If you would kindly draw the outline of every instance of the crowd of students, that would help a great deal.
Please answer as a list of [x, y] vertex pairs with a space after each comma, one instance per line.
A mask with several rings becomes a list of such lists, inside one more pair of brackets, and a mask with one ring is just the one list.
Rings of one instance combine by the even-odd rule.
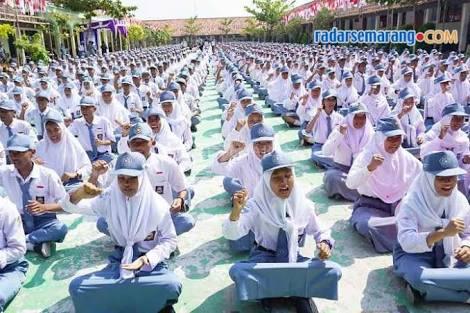
[[[280, 148], [274, 129], [267, 124], [259, 99], [290, 127], [298, 129], [299, 145], [311, 146], [311, 165], [324, 170], [323, 186], [328, 196], [352, 202], [351, 226], [380, 253], [393, 252], [394, 273], [405, 280], [410, 300], [470, 302], [470, 209], [468, 204], [470, 157], [467, 121], [470, 101], [469, 58], [453, 52], [445, 56], [436, 50], [411, 53], [352, 47], [333, 47], [241, 42], [191, 49], [177, 45], [113, 53], [100, 57], [55, 59], [49, 66], [33, 62], [19, 67], [13, 63], [0, 76], [0, 185], [7, 195], [0, 200], [0, 312], [19, 291], [29, 267], [23, 256], [28, 249], [48, 258], [67, 235], [67, 227], [60, 219], [60, 214], [71, 213], [97, 216], [97, 229], [116, 244], [105, 269], [72, 279], [69, 290], [76, 312], [172, 312], [183, 287], [178, 277], [169, 269], [165, 261], [178, 255], [177, 236], [190, 231], [197, 223], [189, 212], [194, 191], [185, 178], [191, 175], [191, 150], [196, 147], [195, 135], [202, 113], [198, 104], [209, 75], [214, 75], [221, 112], [221, 133], [225, 148], [214, 155], [211, 168], [214, 174], [224, 176], [223, 185], [232, 201], [231, 212], [221, 228], [233, 253], [246, 253], [246, 260], [234, 264], [229, 271], [240, 301], [259, 301], [266, 312], [272, 311], [274, 298], [289, 298], [298, 312], [317, 312], [312, 298], [337, 299], [341, 267], [329, 260], [336, 242], [315, 213], [315, 205], [307, 197], [296, 179], [295, 162]], [[317, 256], [303, 257], [299, 252], [310, 234], [316, 242]]]

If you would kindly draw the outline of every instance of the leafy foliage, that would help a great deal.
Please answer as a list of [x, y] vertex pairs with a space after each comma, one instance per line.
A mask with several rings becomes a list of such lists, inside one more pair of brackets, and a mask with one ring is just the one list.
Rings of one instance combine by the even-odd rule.
[[283, 17], [287, 12], [287, 11], [293, 7], [295, 0], [290, 2], [283, 0], [252, 0], [253, 3], [253, 7], [246, 6], [245, 9], [248, 13], [252, 14], [257, 21], [263, 26], [272, 40], [273, 31], [276, 26], [281, 22]]
[[58, 6], [76, 12], [83, 13], [87, 19], [96, 16], [96, 11], [101, 10], [106, 14], [113, 18], [120, 19], [130, 16], [132, 16], [133, 12], [138, 8], [135, 6], [127, 6], [123, 4], [121, 0], [52, 0], [53, 3]]
[[30, 55], [31, 59], [36, 62], [41, 61], [48, 63], [50, 59], [47, 49], [43, 45], [41, 36], [38, 32], [30, 38], [30, 37], [24, 35], [17, 39], [15, 42], [16, 47], [24, 50], [27, 55]]
[[325, 7], [323, 7], [323, 8], [319, 10], [317, 14], [313, 17], [312, 21], [313, 27], [314, 29], [325, 30], [329, 29], [333, 26], [333, 22], [335, 17], [334, 12]]
[[8, 24], [0, 24], [0, 38], [2, 39], [6, 39], [10, 36], [8, 35], [15, 35], [15, 29], [12, 25]]
[[230, 18], [225, 18], [220, 22], [219, 29], [224, 35], [228, 35], [232, 30], [231, 24], [232, 25], [234, 21], [234, 20]]

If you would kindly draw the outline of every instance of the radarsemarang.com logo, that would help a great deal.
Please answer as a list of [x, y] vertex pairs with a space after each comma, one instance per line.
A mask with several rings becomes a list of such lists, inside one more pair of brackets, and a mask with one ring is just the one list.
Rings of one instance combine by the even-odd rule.
[[406, 44], [409, 46], [414, 46], [418, 42], [424, 42], [427, 44], [458, 44], [458, 34], [457, 30], [428, 30], [424, 32], [417, 32], [414, 30], [338, 30], [335, 26], [330, 30], [315, 30], [313, 33], [313, 43], [320, 44], [358, 44], [362, 43], [367, 44]]

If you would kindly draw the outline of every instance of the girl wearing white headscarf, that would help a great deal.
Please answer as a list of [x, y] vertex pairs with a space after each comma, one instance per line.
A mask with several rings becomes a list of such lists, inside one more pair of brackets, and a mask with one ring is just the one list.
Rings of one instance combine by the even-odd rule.
[[338, 89], [337, 93], [338, 103], [338, 107], [344, 108], [348, 108], [351, 104], [356, 102], [358, 100], [359, 96], [356, 89], [353, 85], [352, 81], [353, 77], [351, 73], [346, 71], [343, 75], [341, 82], [341, 86]]
[[363, 236], [370, 240], [377, 252], [388, 252], [392, 250], [396, 240], [396, 233], [394, 215], [395, 209], [413, 181], [421, 171], [421, 162], [401, 147], [404, 132], [402, 131], [396, 118], [390, 117], [379, 121], [376, 132], [371, 140], [355, 159], [346, 179], [346, 186], [350, 189], [357, 189], [360, 196], [354, 203], [353, 211], [350, 221], [351, 225]]
[[180, 109], [178, 102], [174, 101], [166, 101], [161, 103], [162, 107], [166, 106], [167, 107], [171, 106], [171, 109], [165, 111], [166, 119], [171, 129], [171, 130], [185, 147], [186, 151], [190, 151], [193, 146], [193, 138], [190, 129], [190, 123], [185, 117]]
[[58, 141], [51, 139], [50, 135], [48, 131], [44, 132], [44, 138], [38, 144], [36, 150], [37, 155], [43, 163], [44, 166], [54, 170], [66, 185], [72, 186], [81, 181], [81, 178], [87, 176], [91, 169], [91, 163], [79, 141], [75, 138], [65, 126], [61, 115], [62, 114], [52, 109], [46, 116], [44, 126], [46, 130], [48, 123], [53, 124], [59, 127]]
[[[111, 238], [116, 245], [115, 250], [109, 258], [109, 264], [100, 271], [75, 278], [68, 287], [77, 313], [114, 312], [156, 312], [176, 302], [181, 291], [181, 285], [178, 278], [168, 270], [165, 261], [176, 248], [176, 234], [170, 215], [167, 202], [153, 190], [144, 169], [145, 157], [137, 152], [123, 153], [117, 160], [114, 173], [116, 177], [110, 187], [103, 191], [99, 197], [91, 199], [85, 187], [81, 187], [71, 194], [70, 199], [63, 206], [68, 212], [95, 215], [105, 218]], [[125, 182], [123, 186], [118, 180], [131, 180], [138, 179], [138, 186], [134, 194], [130, 196], [128, 191], [121, 188], [132, 188], [132, 183]]]
[[[69, 119], [73, 120], [77, 119], [81, 117], [80, 102], [81, 98], [78, 94], [78, 92], [75, 87], [73, 83], [67, 83], [64, 88], [60, 93], [60, 97], [57, 105], [61, 112], [63, 112], [64, 116]], [[66, 89], [69, 90], [70, 91], [66, 91]]]
[[345, 124], [336, 127], [325, 143], [322, 148], [322, 153], [327, 156], [333, 156], [334, 166], [327, 170], [323, 178], [324, 187], [329, 198], [339, 196], [350, 201], [355, 201], [359, 196], [356, 190], [349, 189], [345, 184], [346, 178], [353, 161], [357, 156], [369, 142], [372, 138], [374, 134], [374, 130], [367, 116], [367, 111], [363, 105], [359, 103], [354, 103], [349, 108], [349, 112], [345, 119]]
[[408, 292], [413, 301], [418, 297], [422, 297], [427, 301], [447, 301], [469, 303], [470, 292], [470, 207], [466, 198], [456, 187], [457, 176], [466, 172], [458, 167], [458, 163], [454, 155], [449, 151], [429, 154], [424, 160], [424, 172], [419, 175], [403, 200], [397, 216], [398, 238], [398, 243], [394, 250], [394, 273], [407, 281]]
[[[305, 194], [295, 180], [292, 163], [284, 153], [274, 151], [262, 159], [263, 175], [255, 190], [254, 196], [246, 205], [246, 209], [242, 211], [244, 206], [243, 193], [238, 193], [229, 219], [224, 222], [223, 229], [224, 236], [230, 240], [236, 240], [247, 234], [251, 230], [254, 234], [257, 245], [252, 251], [248, 260], [237, 263], [230, 268], [230, 276], [235, 282], [239, 299], [243, 301], [254, 300], [266, 301], [267, 298], [286, 297], [293, 297], [297, 301], [307, 301], [308, 298], [315, 297], [331, 299], [337, 299], [337, 284], [341, 274], [339, 266], [335, 262], [325, 261], [330, 255], [330, 250], [333, 246], [333, 242], [327, 230], [322, 229], [316, 216], [313, 203], [306, 198]], [[301, 234], [313, 235], [320, 251], [321, 260], [305, 258], [299, 255], [299, 238]], [[281, 196], [278, 190], [288, 190]]]
[[407, 148], [414, 148], [418, 146], [420, 139], [417, 137], [424, 135], [425, 130], [426, 130], [423, 117], [416, 106], [417, 102], [417, 98], [408, 87], [400, 91], [399, 96], [398, 102], [391, 115], [397, 115], [398, 119], [400, 120], [401, 126], [405, 132], [404, 147]]

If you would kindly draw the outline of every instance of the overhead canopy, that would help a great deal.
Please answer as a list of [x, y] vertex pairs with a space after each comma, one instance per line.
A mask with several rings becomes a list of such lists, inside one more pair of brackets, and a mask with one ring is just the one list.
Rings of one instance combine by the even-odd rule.
[[120, 32], [119, 33], [124, 36], [127, 36], [127, 27], [124, 21], [112, 19], [106, 19], [108, 20], [94, 21], [93, 21], [88, 25], [89, 29], [93, 30], [108, 29], [114, 33]]

